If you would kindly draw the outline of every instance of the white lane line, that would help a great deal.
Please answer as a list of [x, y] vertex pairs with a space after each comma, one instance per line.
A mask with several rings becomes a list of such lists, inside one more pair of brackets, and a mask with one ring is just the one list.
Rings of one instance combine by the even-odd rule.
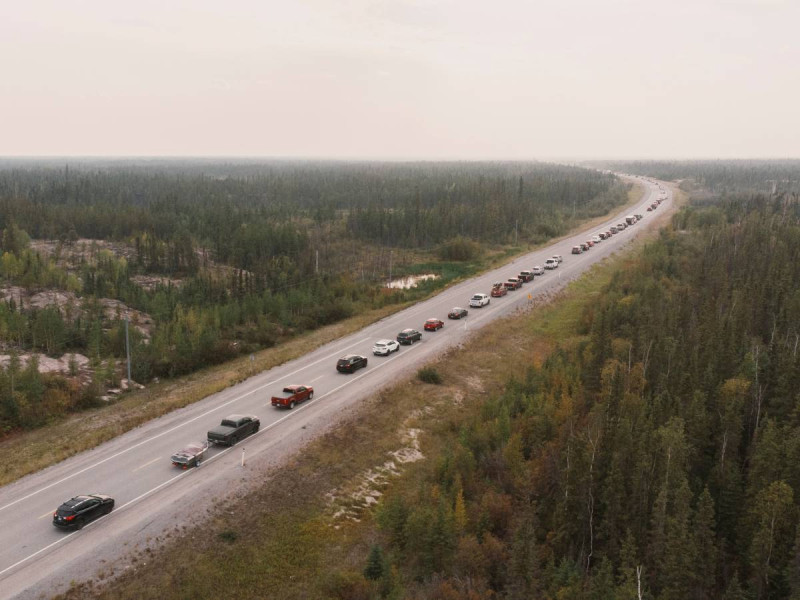
[[163, 460], [164, 457], [157, 457], [147, 463], [133, 469], [132, 472], [136, 472], [148, 466], [149, 466], [158, 461]]
[[335, 352], [297, 369], [274, 380], [257, 387], [252, 390], [230, 400], [156, 435], [135, 444], [108, 457], [71, 474], [63, 478], [0, 507], [0, 511], [4, 510], [83, 473], [118, 457], [132, 450], [170, 433], [212, 413], [257, 392], [320, 362], [328, 360], [333, 356], [339, 355], [342, 351], [369, 340], [371, 338], [364, 338]]
[[47, 550], [61, 543], [70, 537], [74, 535], [78, 531], [73, 531], [56, 541], [30, 555], [27, 557], [0, 571], [0, 576], [9, 571]]
[[321, 378], [326, 376], [326, 374], [323, 374], [313, 379], [308, 382], [309, 384], [313, 383]]
[[52, 516], [55, 511], [51, 510], [39, 517], [37, 518], [39, 519], [46, 518], [44, 517]]
[[[407, 354], [420, 344], [411, 346], [408, 351], [402, 354], [398, 354], [368, 371], [349, 379], [345, 383], [326, 393], [304, 403], [291, 411], [285, 416], [267, 426], [245, 439], [251, 439], [275, 427], [282, 422], [296, 415], [316, 402], [365, 376], [369, 373], [379, 369], [391, 361]], [[191, 469], [182, 472], [154, 487], [122, 505], [110, 514], [116, 514], [160, 489], [191, 473], [197, 469]], [[61, 539], [41, 549], [0, 571], [0, 576], [12, 569], [31, 559], [78, 532], [74, 531]], [[218, 458], [236, 447], [236, 445], [227, 448], [204, 461], [204, 465]], [[99, 519], [87, 525], [84, 529], [101, 520]]]

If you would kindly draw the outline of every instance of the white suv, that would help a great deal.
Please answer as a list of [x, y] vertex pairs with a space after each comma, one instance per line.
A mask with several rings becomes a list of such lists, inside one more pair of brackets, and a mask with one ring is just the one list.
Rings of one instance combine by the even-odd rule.
[[398, 351], [400, 347], [398, 342], [394, 340], [387, 339], [383, 339], [375, 342], [375, 343], [372, 349], [374, 355], [381, 355], [388, 356], [390, 353]]
[[544, 275], [545, 271], [543, 267], [539, 265], [537, 265], [532, 268], [532, 273], [533, 271], [534, 275], [539, 276]]
[[490, 298], [488, 295], [481, 293], [477, 293], [472, 296], [469, 303], [469, 306], [479, 308], [489, 304], [490, 302]]
[[562, 261], [563, 263], [563, 257], [560, 255], [554, 255], [553, 254], [552, 259], [556, 260], [559, 265]]
[[544, 264], [545, 269], [552, 270], [557, 268], [559, 263], [558, 262], [555, 258], [550, 258], [545, 261], [545, 266]]

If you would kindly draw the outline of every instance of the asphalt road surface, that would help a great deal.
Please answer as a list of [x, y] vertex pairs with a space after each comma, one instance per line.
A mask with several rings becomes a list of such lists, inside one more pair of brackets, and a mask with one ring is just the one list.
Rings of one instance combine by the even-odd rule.
[[[307, 441], [335, 422], [339, 414], [458, 343], [476, 329], [566, 285], [598, 261], [621, 248], [671, 206], [672, 196], [668, 187], [642, 179], [647, 191], [642, 200], [604, 223], [521, 257], [502, 267], [456, 285], [431, 298], [373, 324], [356, 333], [309, 351], [306, 355], [258, 375], [192, 405], [165, 415], [99, 446], [0, 489], [0, 598], [49, 596], [73, 581], [82, 581], [129, 548], [132, 540], [147, 541], [177, 523], [196, 524], [204, 505], [210, 503], [209, 489], [223, 497], [247, 477], [241, 458], [251, 465], [287, 458], [297, 447], [298, 440]], [[170, 456], [189, 442], [205, 440], [207, 430], [231, 413], [257, 415], [261, 422], [261, 431], [231, 448], [211, 448], [200, 469], [180, 470], [170, 464]], [[77, 531], [60, 531], [51, 524], [54, 508], [72, 496], [89, 493], [104, 493], [116, 498], [115, 511]], [[556, 253], [564, 256], [561, 266], [482, 308], [468, 307], [470, 297], [476, 292], [489, 293], [491, 286], [543, 262]], [[422, 340], [386, 357], [371, 355], [374, 340], [394, 337], [407, 327], [421, 330], [425, 319], [432, 317], [443, 319], [446, 327], [436, 332], [423, 332]], [[291, 383], [310, 385], [315, 388], [315, 398], [289, 411], [272, 408], [269, 397]], [[570, 254], [573, 246], [624, 220], [625, 214], [641, 213], [645, 219], [579, 255]], [[368, 367], [351, 374], [339, 374], [335, 368], [338, 357], [350, 353], [368, 356]], [[447, 313], [454, 306], [467, 307], [470, 313], [464, 320], [447, 320]], [[662, 194], [667, 197], [655, 212], [647, 212], [647, 207]]]

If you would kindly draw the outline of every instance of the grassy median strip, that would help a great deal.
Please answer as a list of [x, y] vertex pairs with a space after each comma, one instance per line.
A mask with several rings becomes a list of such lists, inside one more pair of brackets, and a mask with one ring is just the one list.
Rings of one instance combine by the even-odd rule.
[[[254, 375], [299, 357], [320, 346], [362, 329], [366, 326], [410, 306], [411, 302], [382, 307], [302, 335], [256, 354], [254, 362], [244, 356], [220, 365], [201, 370], [191, 375], [149, 385], [146, 389], [132, 392], [110, 405], [75, 414], [53, 424], [31, 431], [15, 434], [0, 442], [0, 452], [5, 458], [0, 464], [0, 485], [4, 485], [94, 447], [153, 419], [217, 393]], [[496, 267], [536, 248], [519, 248], [513, 253], [504, 252], [495, 254], [487, 260], [483, 271]], [[636, 185], [629, 191], [627, 204], [615, 213], [641, 200], [644, 187]], [[579, 228], [592, 227], [609, 217], [603, 216], [586, 222]], [[544, 245], [549, 245], [559, 240], [551, 240]]]
[[[578, 343], [584, 338], [580, 331], [585, 307], [612, 279], [614, 272], [633, 259], [626, 253], [609, 258], [572, 283], [550, 303], [498, 321], [474, 334], [462, 347], [450, 349], [428, 367], [439, 374], [442, 385], [425, 384], [413, 378], [386, 389], [364, 403], [347, 422], [309, 444], [290, 464], [276, 470], [259, 489], [225, 505], [225, 511], [212, 511], [202, 528], [178, 531], [157, 550], [144, 553], [100, 577], [116, 576], [113, 582], [98, 587], [98, 581], [75, 586], [61, 598], [163, 599], [228, 597], [288, 599], [362, 597], [364, 580], [361, 574], [370, 546], [377, 540], [374, 501], [391, 486], [416, 487], [427, 470], [436, 469], [445, 448], [473, 412], [478, 411], [488, 395], [498, 393], [511, 376], [524, 377], [529, 366], [540, 364], [556, 347]], [[397, 461], [403, 450], [420, 450], [420, 460]], [[387, 462], [394, 462], [398, 470], [384, 477]], [[641, 248], [649, 235], [633, 243]], [[186, 547], [191, 546], [191, 560], [186, 560]]]

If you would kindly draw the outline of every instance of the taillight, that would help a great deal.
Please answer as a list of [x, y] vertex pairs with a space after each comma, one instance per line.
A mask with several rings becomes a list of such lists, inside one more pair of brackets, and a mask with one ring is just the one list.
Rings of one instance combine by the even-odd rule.
[[71, 521], [75, 519], [75, 515], [65, 516], [64, 520], [69, 521]]

